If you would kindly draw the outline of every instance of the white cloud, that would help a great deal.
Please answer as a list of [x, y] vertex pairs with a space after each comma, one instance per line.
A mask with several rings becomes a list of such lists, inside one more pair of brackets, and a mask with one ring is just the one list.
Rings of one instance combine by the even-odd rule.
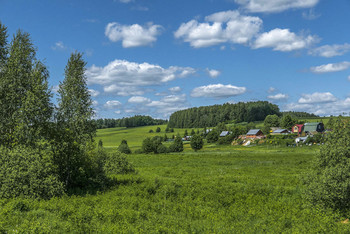
[[111, 100], [107, 101], [104, 105], [105, 108], [109, 109], [113, 109], [121, 106], [122, 104], [122, 103], [116, 100]]
[[185, 42], [189, 42], [192, 47], [196, 48], [212, 46], [227, 42], [242, 44], [248, 43], [261, 29], [262, 21], [259, 17], [246, 16], [242, 15], [237, 11], [223, 11], [207, 16], [204, 23], [200, 23], [196, 20], [192, 20], [186, 23], [183, 23], [173, 35], [177, 38], [182, 38]]
[[303, 94], [301, 98], [299, 99], [298, 103], [301, 104], [310, 104], [319, 103], [336, 102], [337, 100], [337, 99], [334, 95], [329, 92], [322, 93], [316, 92], [312, 94]]
[[122, 112], [119, 110], [116, 111], [114, 111], [114, 113], [119, 114]]
[[350, 98], [347, 98], [343, 100], [337, 100], [332, 102], [314, 103], [310, 104], [308, 103], [304, 104], [298, 103], [291, 103], [284, 106], [283, 110], [286, 111], [305, 111], [311, 113], [313, 113], [319, 115], [337, 115], [350, 112]]
[[125, 48], [153, 45], [151, 44], [156, 41], [162, 27], [159, 25], [154, 25], [151, 23], [146, 24], [148, 25], [142, 26], [137, 24], [129, 25], [122, 25], [113, 21], [112, 23], [108, 23], [105, 29], [105, 35], [113, 42], [122, 41], [122, 46]]
[[270, 93], [272, 93], [276, 91], [277, 90], [273, 87], [270, 87], [267, 92]]
[[304, 8], [310, 8], [315, 6], [318, 4], [319, 0], [235, 0], [236, 3], [239, 4], [245, 9], [250, 12], [267, 12], [265, 13], [281, 12], [289, 9]]
[[193, 97], [208, 97], [220, 99], [221, 98], [226, 98], [243, 94], [247, 91], [245, 87], [239, 87], [231, 85], [215, 84], [210, 84], [212, 85], [198, 87], [192, 90], [191, 95]]
[[59, 42], [56, 42], [54, 46], [50, 47], [54, 50], [63, 50], [67, 49], [67, 46], [65, 45], [64, 44], [62, 41], [57, 41]]
[[207, 67], [206, 71], [211, 78], [215, 78], [219, 76], [221, 73], [220, 71], [212, 69], [208, 69]]
[[166, 118], [170, 116], [170, 114], [176, 111], [188, 108], [187, 102], [185, 93], [180, 95], [169, 95], [162, 98], [158, 101], [153, 101], [145, 105], [148, 107], [153, 108], [154, 108], [156, 113], [160, 114], [164, 117]]
[[122, 3], [129, 3], [133, 1], [134, 0], [118, 0]]
[[350, 82], [350, 76], [349, 74], [348, 79]]
[[100, 93], [99, 91], [91, 89], [88, 90], [91, 96], [93, 97], [97, 97]]
[[302, 15], [304, 19], [310, 20], [314, 20], [320, 17], [322, 15], [315, 13], [314, 8], [311, 9], [308, 10], [310, 11], [303, 12]]
[[168, 68], [164, 68], [160, 66], [147, 63], [136, 63], [123, 60], [114, 60], [104, 67], [98, 67], [93, 65], [85, 71], [89, 84], [98, 84], [103, 86], [105, 92], [112, 93], [122, 96], [129, 96], [127, 95], [139, 96], [144, 94], [145, 90], [139, 87], [158, 85], [180, 78], [184, 78], [196, 73], [195, 69], [188, 67], [182, 67], [172, 66]]
[[338, 63], [332, 63], [318, 66], [310, 68], [311, 72], [316, 73], [321, 73], [336, 72], [345, 70], [349, 68], [350, 68], [350, 62], [346, 61]]
[[346, 43], [342, 45], [337, 44], [333, 45], [325, 45], [314, 49], [310, 51], [309, 50], [309, 54], [316, 56], [319, 56], [328, 58], [338, 56], [340, 56], [350, 51], [350, 44]]
[[152, 101], [148, 98], [140, 96], [134, 96], [130, 98], [129, 98], [128, 102], [131, 103], [138, 104], [142, 104], [151, 102]]
[[260, 34], [254, 43], [253, 46], [254, 49], [269, 47], [273, 48], [273, 50], [287, 52], [295, 50], [303, 49], [308, 47], [312, 44], [318, 41], [318, 37], [309, 35], [309, 36], [296, 35], [295, 33], [289, 31], [289, 29], [281, 29], [277, 28], [267, 32]]
[[173, 93], [177, 93], [181, 91], [181, 88], [178, 86], [170, 88], [169, 87], [169, 91]]
[[275, 95], [270, 95], [266, 98], [276, 101], [289, 99], [287, 98], [290, 97], [286, 94], [279, 93]]

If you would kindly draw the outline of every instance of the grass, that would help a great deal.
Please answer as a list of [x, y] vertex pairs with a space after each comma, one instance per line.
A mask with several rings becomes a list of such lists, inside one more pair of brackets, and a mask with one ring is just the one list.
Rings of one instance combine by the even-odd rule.
[[321, 232], [350, 232], [350, 226], [340, 223], [344, 218], [335, 213], [306, 206], [302, 197], [304, 186], [301, 179], [307, 171], [315, 152], [309, 148], [291, 150], [286, 148], [225, 148], [209, 149], [197, 153], [190, 151], [179, 154], [154, 154], [146, 155], [136, 154], [130, 155], [129, 159], [138, 170], [138, 174], [117, 176], [119, 183], [108, 191], [99, 193], [95, 195], [75, 196], [56, 198], [46, 201], [19, 199], [0, 200], [0, 232], [79, 232], [123, 233], [128, 232], [159, 233], [244, 233], [267, 232], [271, 233], [290, 232], [312, 233]]
[[[66, 196], [49, 200], [11, 199], [0, 199], [0, 233], [60, 233], [64, 232], [83, 233], [87, 232], [110, 233], [263, 233], [350, 233], [350, 225], [339, 222], [346, 218], [333, 211], [308, 206], [303, 199], [304, 184], [302, 179], [309, 169], [320, 146], [297, 147], [255, 146], [251, 147], [233, 146], [218, 146], [214, 144], [206, 144], [203, 150], [194, 153], [186, 142], [184, 153], [162, 154], [128, 154], [129, 161], [133, 163], [138, 172], [137, 174], [116, 176], [118, 182], [107, 191], [79, 196]], [[97, 140], [102, 139], [106, 148], [114, 151], [122, 139], [126, 139], [133, 150], [139, 148], [146, 136], [164, 135], [165, 126], [161, 126], [162, 133], [148, 133], [150, 129], [155, 130], [157, 126], [152, 127], [103, 129], [98, 131]], [[175, 129], [175, 133], [183, 134], [184, 129]]]

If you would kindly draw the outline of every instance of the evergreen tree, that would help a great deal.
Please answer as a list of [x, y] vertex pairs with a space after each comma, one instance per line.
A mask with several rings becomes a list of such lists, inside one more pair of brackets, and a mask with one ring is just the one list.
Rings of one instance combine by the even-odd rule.
[[59, 86], [58, 92], [60, 96], [59, 101], [58, 114], [57, 118], [59, 127], [71, 130], [74, 138], [78, 143], [83, 144], [93, 140], [96, 130], [95, 126], [91, 120], [94, 114], [92, 107], [92, 101], [87, 86], [87, 79], [85, 75], [85, 69], [86, 63], [83, 59], [81, 53], [76, 52], [71, 54], [65, 69], [65, 79]]
[[119, 152], [127, 154], [131, 154], [131, 151], [128, 145], [126, 140], [122, 140], [121, 144], [119, 145], [118, 150]]
[[178, 134], [175, 138], [174, 142], [173, 144], [169, 146], [169, 151], [172, 152], [182, 152], [184, 150], [183, 145], [183, 143], [180, 135]]
[[7, 37], [8, 39], [7, 31], [7, 27], [0, 22], [0, 79], [2, 76], [2, 74], [4, 67], [5, 66], [8, 53], [7, 50]]
[[292, 128], [296, 121], [292, 119], [293, 118], [289, 115], [284, 115], [281, 120], [281, 125], [283, 128], [290, 129]]
[[[50, 101], [51, 94], [48, 88], [48, 84], [47, 80], [49, 75], [47, 69], [40, 61], [36, 59], [36, 51], [31, 41], [29, 34], [18, 30], [10, 44], [7, 57], [6, 62], [1, 72], [0, 89], [0, 140], [1, 144], [10, 147], [17, 145], [27, 145], [34, 146], [35, 142], [38, 142], [42, 137], [47, 135], [49, 121], [52, 116], [53, 107]], [[1, 33], [4, 34], [3, 28]]]

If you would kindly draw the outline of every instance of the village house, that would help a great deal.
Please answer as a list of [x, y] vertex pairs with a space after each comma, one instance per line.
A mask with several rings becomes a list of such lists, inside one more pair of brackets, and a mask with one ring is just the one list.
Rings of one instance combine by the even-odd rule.
[[301, 135], [301, 133], [302, 133], [304, 129], [304, 125], [302, 124], [297, 124], [292, 127], [292, 131], [293, 133], [297, 133], [297, 134]]
[[270, 134], [273, 135], [286, 135], [290, 133], [290, 131], [286, 129], [278, 129], [274, 131]]
[[257, 139], [261, 139], [265, 137], [263, 133], [260, 129], [251, 129], [251, 131], [250, 129], [246, 135], [246, 138]]
[[230, 132], [228, 131], [222, 131], [219, 136], [222, 137], [224, 137], [230, 134]]

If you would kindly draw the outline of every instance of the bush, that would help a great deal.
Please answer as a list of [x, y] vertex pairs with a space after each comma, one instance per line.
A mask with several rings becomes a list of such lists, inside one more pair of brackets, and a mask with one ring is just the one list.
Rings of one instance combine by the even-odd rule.
[[118, 148], [118, 151], [125, 154], [131, 154], [131, 151], [128, 145], [126, 140], [122, 140], [122, 141]]
[[235, 137], [231, 134], [229, 135], [228, 135], [224, 137], [220, 137], [218, 141], [217, 142], [218, 144], [223, 145], [227, 144], [231, 144]]
[[347, 212], [350, 207], [350, 159], [350, 126], [349, 121], [338, 118], [336, 122], [333, 125], [334, 131], [328, 134], [325, 140], [325, 145], [321, 147], [320, 151], [316, 158], [311, 172], [306, 178], [307, 189], [305, 193], [306, 199], [311, 202], [312, 205], [319, 205], [323, 207], [330, 208], [343, 212]]
[[179, 134], [178, 134], [175, 139], [173, 143], [173, 145], [172, 143], [169, 147], [169, 152], [182, 152], [184, 150], [183, 145], [182, 139], [181, 138]]
[[201, 150], [204, 144], [202, 137], [199, 135], [195, 135], [193, 136], [192, 136], [190, 144], [192, 149], [196, 151], [200, 150], [200, 148]]
[[51, 152], [47, 150], [41, 150], [41, 151], [22, 146], [9, 150], [4, 148], [0, 148], [0, 198], [12, 198], [21, 196], [28, 198], [41, 198], [48, 199], [57, 196], [63, 195], [65, 192], [64, 184], [59, 179], [56, 168], [53, 163], [53, 156]]
[[162, 144], [158, 145], [157, 149], [157, 153], [167, 153], [168, 152], [168, 148]]
[[157, 133], [161, 132], [161, 128], [159, 127], [157, 127], [156, 130]]
[[135, 171], [133, 165], [128, 162], [126, 155], [121, 153], [117, 151], [118, 152], [109, 153], [106, 158], [103, 169], [106, 174], [109, 175], [121, 174], [134, 173]]
[[214, 143], [218, 140], [219, 136], [219, 133], [217, 131], [213, 130], [209, 132], [206, 137], [208, 143]]
[[145, 153], [150, 153], [155, 151], [156, 149], [151, 138], [147, 137], [147, 138], [143, 140], [142, 147], [142, 151]]

